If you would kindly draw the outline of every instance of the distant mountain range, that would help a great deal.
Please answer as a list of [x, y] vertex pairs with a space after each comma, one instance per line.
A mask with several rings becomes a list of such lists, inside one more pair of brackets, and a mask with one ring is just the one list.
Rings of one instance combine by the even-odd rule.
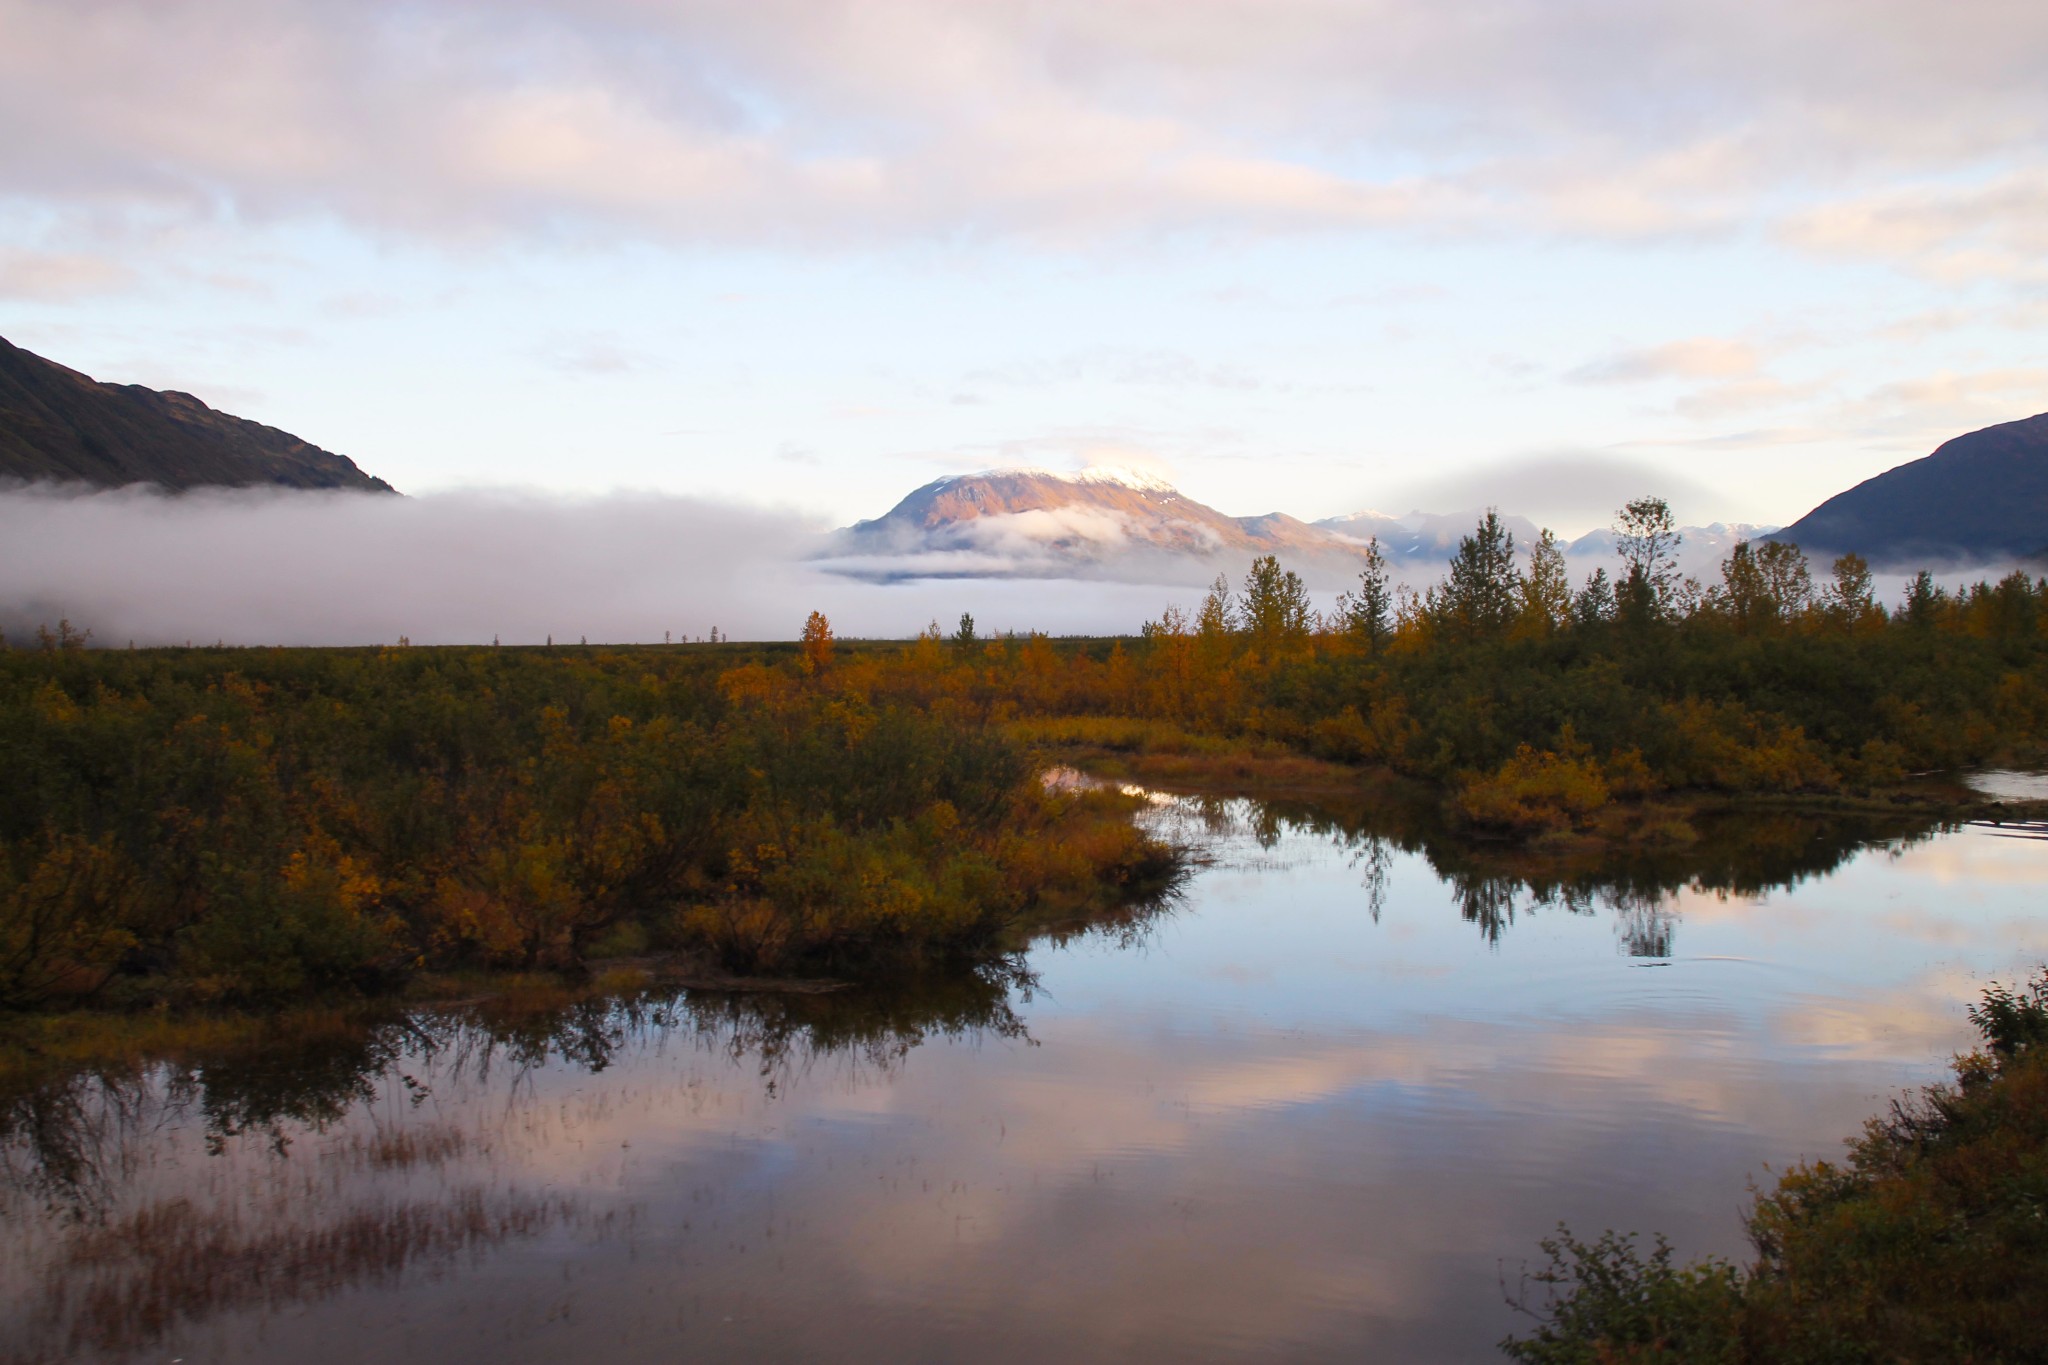
[[[1175, 581], [1273, 553], [1316, 580], [1349, 579], [1374, 538], [1397, 569], [1440, 571], [1480, 512], [1389, 514], [1368, 510], [1309, 523], [1280, 512], [1234, 517], [1195, 500], [1154, 477], [1110, 470], [1070, 473], [1013, 468], [939, 479], [912, 492], [886, 514], [835, 533], [823, 567], [864, 579], [1084, 576]], [[144, 483], [175, 491], [208, 486], [395, 491], [348, 460], [283, 431], [212, 409], [191, 394], [100, 382], [0, 339], [0, 481], [73, 483], [105, 488]], [[1708, 579], [1737, 541], [1762, 537], [1799, 543], [1818, 563], [1852, 550], [1880, 568], [1906, 569], [2048, 559], [2048, 413], [1972, 432], [1839, 494], [1783, 530], [1737, 523], [1682, 528], [1681, 567]], [[1568, 543], [1565, 553], [1585, 568], [1615, 558], [1612, 532], [1597, 529]], [[1510, 513], [1502, 518], [1524, 549], [1540, 534], [1533, 522]]]
[[2048, 413], [1956, 436], [1925, 457], [1894, 468], [1833, 497], [1772, 537], [1797, 543], [1813, 557], [1854, 551], [1880, 567], [1908, 569], [1993, 560], [2038, 560], [2048, 556]]
[[[917, 489], [882, 517], [839, 531], [826, 566], [844, 574], [879, 580], [938, 577], [1161, 576], [1175, 580], [1273, 553], [1316, 580], [1355, 574], [1367, 543], [1376, 538], [1395, 569], [1438, 574], [1481, 512], [1389, 514], [1368, 510], [1309, 523], [1282, 513], [1230, 517], [1154, 478], [1108, 471], [1066, 474], [1035, 470], [1000, 470], [941, 479]], [[1970, 433], [1834, 497], [1786, 528], [1726, 523], [1681, 528], [1680, 568], [1710, 581], [1734, 545], [1749, 538], [1797, 542], [1820, 567], [1844, 551], [1861, 554], [1876, 567], [1895, 571], [2048, 560], [2048, 413]], [[1613, 532], [1600, 528], [1567, 543], [1566, 555], [1586, 568], [1617, 559]], [[1532, 521], [1509, 513], [1501, 518], [1524, 550], [1540, 535]]]
[[391, 485], [362, 471], [352, 461], [280, 430], [214, 410], [191, 394], [100, 382], [0, 339], [0, 480], [50, 481], [108, 487], [150, 483], [172, 491], [204, 486], [277, 486], [300, 489], [346, 489], [392, 493]]
[[[1396, 568], [1441, 567], [1482, 515], [1479, 511], [1444, 514], [1414, 512], [1400, 518], [1368, 510], [1309, 523], [1281, 513], [1231, 517], [1152, 477], [1102, 469], [1073, 474], [1013, 468], [944, 478], [915, 490], [884, 515], [838, 532], [826, 566], [848, 576], [872, 579], [1080, 576], [1185, 578], [1191, 573], [1240, 568], [1252, 556], [1272, 554], [1318, 581], [1354, 577], [1373, 538]], [[1687, 562], [1706, 554], [1716, 563], [1737, 541], [1760, 535], [1772, 528], [1717, 524], [1683, 529]], [[1567, 556], [1583, 560], [1613, 557], [1613, 534], [1601, 529], [1566, 544]], [[1523, 549], [1536, 542], [1540, 529], [1524, 517], [1509, 515], [1502, 519]]]

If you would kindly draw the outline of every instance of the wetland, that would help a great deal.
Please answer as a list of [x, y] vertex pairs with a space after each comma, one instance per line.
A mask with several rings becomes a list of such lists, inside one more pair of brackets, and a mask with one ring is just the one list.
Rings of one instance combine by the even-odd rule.
[[2016, 980], [2048, 955], [2041, 828], [1771, 812], [1707, 822], [1688, 849], [1539, 870], [1330, 804], [1133, 792], [1147, 832], [1194, 855], [1179, 888], [1115, 917], [1041, 929], [1021, 951], [869, 985], [818, 993], [683, 988], [613, 965], [584, 990], [273, 1018], [262, 1037], [201, 1042], [150, 1061], [47, 1071], [9, 1092], [0, 1129], [0, 1331], [11, 1360], [503, 1360], [711, 1358], [1485, 1360], [1520, 1320], [1505, 1295], [1555, 1224], [1664, 1231], [1685, 1255], [1742, 1254], [1745, 1189], [1795, 1161], [1827, 1156], [1899, 1090], [1935, 1080], [1971, 1035], [1965, 1009], [1991, 979]]

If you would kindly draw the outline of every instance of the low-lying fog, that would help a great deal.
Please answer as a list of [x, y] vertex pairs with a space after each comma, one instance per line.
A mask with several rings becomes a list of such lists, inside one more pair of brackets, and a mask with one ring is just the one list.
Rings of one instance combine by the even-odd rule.
[[1170, 601], [1198, 599], [1199, 588], [1109, 581], [986, 579], [872, 584], [827, 571], [809, 562], [826, 551], [829, 528], [782, 511], [646, 493], [576, 498], [501, 491], [448, 492], [401, 498], [367, 494], [204, 490], [172, 496], [136, 489], [89, 493], [33, 487], [0, 493], [0, 625], [13, 639], [65, 617], [100, 643], [301, 644], [539, 642], [646, 642], [707, 636], [714, 627], [734, 640], [794, 638], [811, 610], [825, 611], [841, 635], [909, 636], [936, 618], [950, 631], [965, 610], [981, 631], [1132, 632]]
[[[351, 493], [203, 490], [172, 496], [140, 489], [105, 491], [20, 487], [0, 493], [0, 626], [13, 640], [64, 617], [102, 644], [292, 644], [439, 643], [640, 642], [706, 637], [714, 627], [731, 639], [792, 639], [811, 610], [824, 611], [842, 636], [905, 637], [937, 619], [950, 632], [962, 612], [972, 612], [980, 632], [1041, 630], [1056, 634], [1133, 633], [1170, 603], [1192, 608], [1218, 571], [1241, 577], [1242, 563], [1103, 547], [1071, 577], [1042, 576], [1059, 559], [1052, 545], [1018, 545], [1013, 561], [987, 557], [947, 570], [1041, 576], [918, 578], [915, 560], [887, 566], [907, 576], [891, 583], [851, 576], [828, 527], [784, 511], [642, 492], [583, 498], [504, 491], [456, 491], [401, 498]], [[1311, 580], [1319, 607], [1329, 608], [1342, 582], [1327, 574]], [[1396, 570], [1419, 587], [1442, 576], [1442, 564]], [[1883, 582], [1887, 601], [1897, 601], [1900, 581]], [[1574, 556], [1575, 579], [1597, 566]], [[1687, 563], [1688, 570], [1711, 579], [1714, 566]]]

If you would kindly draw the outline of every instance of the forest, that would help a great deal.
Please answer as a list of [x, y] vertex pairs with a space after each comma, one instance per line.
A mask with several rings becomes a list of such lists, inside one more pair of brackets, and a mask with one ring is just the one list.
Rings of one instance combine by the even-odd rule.
[[2037, 755], [2048, 730], [2048, 582], [2019, 573], [1952, 593], [1922, 573], [1896, 605], [1875, 601], [1869, 567], [1847, 555], [1817, 575], [1794, 545], [1738, 546], [1712, 585], [1679, 577], [1669, 509], [1643, 498], [1617, 521], [1624, 572], [1572, 585], [1553, 537], [1520, 549], [1491, 512], [1466, 536], [1443, 581], [1419, 593], [1394, 585], [1376, 545], [1333, 612], [1317, 614], [1301, 577], [1263, 557], [1234, 585], [1220, 578], [1193, 615], [1169, 608], [1130, 639], [981, 638], [970, 616], [906, 642], [844, 642], [813, 612], [796, 644], [325, 649], [102, 649], [68, 623], [0, 651], [0, 1007], [33, 1010], [77, 1002], [269, 1002], [320, 991], [383, 992], [426, 970], [573, 967], [591, 959], [674, 953], [736, 975], [869, 974], [935, 958], [987, 956], [1037, 927], [1094, 915], [1169, 888], [1182, 857], [1132, 824], [1134, 799], [1109, 786], [1044, 781], [1055, 763], [1216, 776], [1302, 762], [1364, 793], [1395, 783], [1472, 841], [1565, 851], [1603, 833], [1643, 845], [1692, 843], [1695, 802], [1895, 802], [1916, 774]]

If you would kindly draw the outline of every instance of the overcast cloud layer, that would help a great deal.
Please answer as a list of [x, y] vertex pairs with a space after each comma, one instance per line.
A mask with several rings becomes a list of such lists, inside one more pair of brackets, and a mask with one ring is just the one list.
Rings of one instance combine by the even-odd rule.
[[454, 3], [294, 0], [9, 0], [0, 6], [0, 172], [11, 192], [85, 214], [266, 215], [322, 210], [378, 228], [460, 234], [530, 230], [834, 243], [907, 233], [1027, 234], [1062, 239], [1210, 224], [1261, 230], [1364, 224], [1629, 236], [1721, 231], [1750, 220], [1814, 251], [1870, 254], [1938, 272], [2038, 276], [2048, 228], [2041, 73], [2048, 61], [2048, 10], [2022, 0], [1932, 6], [1921, 0], [1718, 0], [1711, 2], [1484, 0], [1455, 5], [1278, 0], [1185, 0], [1172, 6], [1096, 0], [749, 0]]
[[668, 0], [0, 0], [0, 334], [104, 378], [183, 388], [342, 451], [403, 489], [509, 483], [591, 491], [629, 485], [747, 500], [788, 496], [835, 522], [873, 515], [936, 472], [1113, 457], [1167, 467], [1190, 494], [1225, 509], [1324, 516], [1389, 504], [1401, 488], [1467, 485], [1547, 451], [1646, 464], [1714, 516], [1776, 523], [1961, 431], [2048, 408], [2048, 8], [2028, 0], [1469, 0]]

